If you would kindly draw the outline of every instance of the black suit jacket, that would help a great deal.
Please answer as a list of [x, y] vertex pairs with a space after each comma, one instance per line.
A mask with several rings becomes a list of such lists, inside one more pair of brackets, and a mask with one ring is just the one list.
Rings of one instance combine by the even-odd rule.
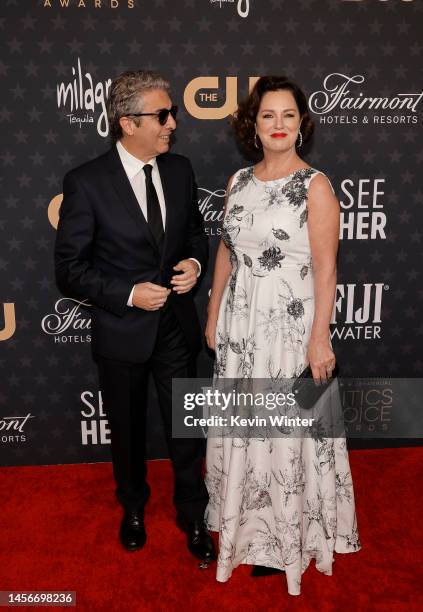
[[[204, 271], [208, 256], [208, 239], [204, 231], [202, 216], [198, 208], [197, 189], [191, 165], [188, 159], [182, 156], [169, 153], [156, 157], [166, 203], [166, 222], [164, 246], [160, 254], [120, 160], [117, 150], [114, 146], [109, 152], [69, 172], [64, 178], [62, 202], [55, 249], [55, 268], [58, 287], [66, 296], [82, 300], [88, 299], [92, 306], [92, 347], [94, 355], [127, 362], [144, 362], [152, 353], [160, 317], [159, 311], [152, 312], [126, 306], [133, 284], [147, 281], [170, 287], [170, 279], [174, 275], [173, 266], [183, 259], [194, 257], [200, 262]], [[201, 330], [191, 291], [180, 296], [173, 291], [167, 299], [178, 319], [190, 348], [194, 352], [201, 347]]]

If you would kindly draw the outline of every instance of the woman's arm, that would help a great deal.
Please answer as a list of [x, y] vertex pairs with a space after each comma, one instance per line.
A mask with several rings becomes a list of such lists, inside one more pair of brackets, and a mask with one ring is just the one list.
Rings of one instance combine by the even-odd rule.
[[340, 209], [338, 201], [327, 178], [322, 175], [317, 175], [310, 184], [308, 198], [308, 217], [307, 221], [313, 266], [314, 283], [315, 310], [308, 350], [308, 357], [314, 379], [321, 379], [326, 380], [328, 370], [333, 369], [335, 362], [335, 357], [330, 344], [329, 336], [330, 330], [329, 326], [335, 297], [337, 272], [336, 265], [339, 237], [339, 229]]
[[[222, 295], [232, 270], [232, 266], [230, 262], [230, 254], [229, 250], [221, 239], [217, 250], [211, 292], [208, 307], [208, 315], [205, 333], [207, 344], [210, 349], [215, 350], [215, 338], [217, 321]], [[231, 187], [233, 177], [231, 177], [228, 182], [226, 193], [225, 208], [224, 216], [226, 213], [228, 197]]]

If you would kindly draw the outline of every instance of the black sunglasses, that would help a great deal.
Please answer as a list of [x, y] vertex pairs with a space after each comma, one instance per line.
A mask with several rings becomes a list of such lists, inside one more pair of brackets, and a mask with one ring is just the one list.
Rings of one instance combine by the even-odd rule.
[[173, 106], [169, 109], [164, 108], [155, 113], [132, 113], [127, 115], [132, 117], [151, 116], [156, 116], [159, 122], [163, 127], [166, 123], [170, 114], [175, 121], [178, 110], [178, 106], [172, 105]]

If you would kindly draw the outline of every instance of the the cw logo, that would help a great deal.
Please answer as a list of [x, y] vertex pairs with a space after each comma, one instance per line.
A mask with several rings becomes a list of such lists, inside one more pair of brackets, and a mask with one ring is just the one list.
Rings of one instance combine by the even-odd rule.
[[[201, 103], [214, 103], [218, 102], [218, 94], [215, 92], [207, 92], [201, 90], [217, 90], [219, 87], [219, 77], [215, 76], [209, 77], [198, 77], [189, 82], [184, 92], [184, 103], [187, 110], [192, 116], [198, 119], [213, 120], [222, 119], [230, 115], [236, 110], [238, 102], [238, 77], [226, 77], [226, 94], [224, 104], [218, 107], [202, 106], [198, 105], [196, 99], [197, 93]], [[249, 77], [249, 90], [251, 90], [259, 77]]]
[[14, 334], [16, 330], [16, 320], [14, 303], [3, 303], [4, 319], [4, 327], [0, 331], [0, 341], [4, 341], [10, 339]]

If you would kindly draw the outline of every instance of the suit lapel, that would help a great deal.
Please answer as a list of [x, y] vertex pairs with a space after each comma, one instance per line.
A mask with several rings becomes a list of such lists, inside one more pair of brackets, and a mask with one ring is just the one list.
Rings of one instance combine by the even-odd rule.
[[120, 159], [119, 155], [115, 147], [113, 147], [106, 158], [111, 181], [115, 190], [121, 201], [134, 220], [147, 236], [152, 245], [158, 250], [156, 242], [148, 224], [143, 214]]

